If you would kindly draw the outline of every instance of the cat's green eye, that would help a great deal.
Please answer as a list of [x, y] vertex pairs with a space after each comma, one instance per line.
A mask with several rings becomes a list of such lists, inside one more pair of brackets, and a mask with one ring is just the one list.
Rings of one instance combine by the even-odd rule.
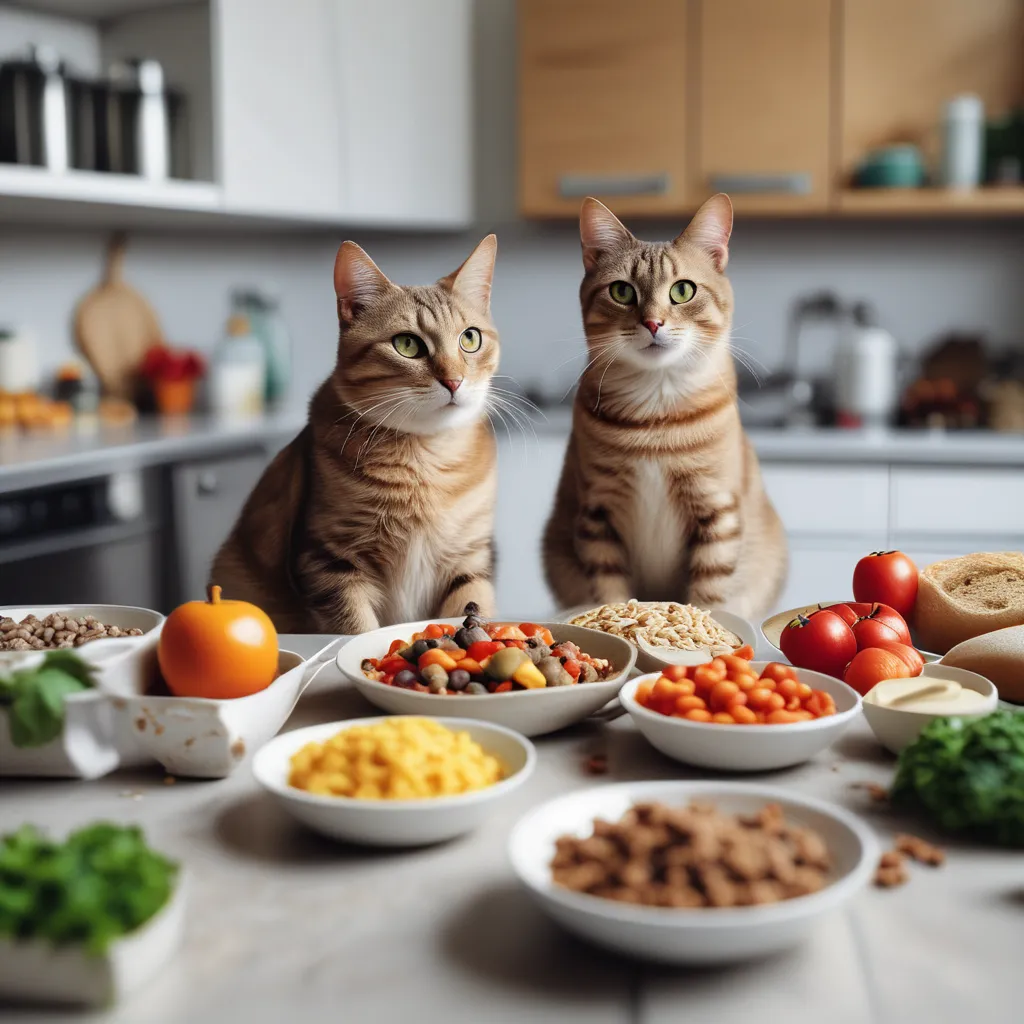
[[691, 280], [681, 280], [674, 283], [670, 289], [670, 298], [673, 304], [680, 304], [688, 302], [692, 299], [696, 291], [696, 286]]
[[459, 341], [460, 347], [465, 353], [474, 353], [479, 351], [482, 345], [482, 335], [480, 330], [474, 327], [470, 327], [465, 330], [460, 337]]
[[404, 357], [412, 359], [424, 356], [427, 352], [426, 346], [422, 339], [415, 335], [410, 333], [401, 333], [393, 337], [392, 342], [393, 346], [398, 353]]
[[635, 288], [627, 282], [623, 281], [614, 281], [609, 287], [609, 293], [613, 300], [618, 303], [624, 305], [632, 305], [636, 303], [637, 299]]

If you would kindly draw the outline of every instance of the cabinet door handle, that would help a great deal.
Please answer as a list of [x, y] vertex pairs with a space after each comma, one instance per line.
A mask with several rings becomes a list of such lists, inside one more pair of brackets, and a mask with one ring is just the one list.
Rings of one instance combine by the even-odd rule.
[[199, 473], [196, 486], [197, 494], [201, 496], [213, 496], [219, 491], [219, 480], [217, 474], [212, 471], [204, 471]]
[[806, 195], [812, 192], [812, 175], [804, 172], [778, 174], [717, 174], [710, 177], [712, 191], [738, 194], [779, 194]]
[[592, 195], [619, 196], [646, 195], [663, 195], [668, 192], [670, 185], [670, 178], [667, 172], [647, 175], [606, 176], [596, 175], [564, 175], [559, 180], [559, 193], [562, 198], [580, 198]]

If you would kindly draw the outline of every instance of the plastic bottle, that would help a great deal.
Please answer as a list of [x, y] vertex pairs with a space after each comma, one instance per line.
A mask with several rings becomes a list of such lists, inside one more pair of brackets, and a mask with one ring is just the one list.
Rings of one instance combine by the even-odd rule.
[[982, 100], [975, 95], [965, 94], [953, 98], [945, 105], [942, 180], [945, 187], [957, 189], [972, 189], [978, 187], [982, 179], [984, 142], [984, 106]]
[[243, 314], [234, 312], [228, 320], [226, 334], [215, 355], [210, 382], [210, 401], [212, 411], [219, 416], [227, 418], [248, 417], [260, 414], [264, 410], [266, 379], [266, 363], [263, 344], [251, 331], [249, 319]]

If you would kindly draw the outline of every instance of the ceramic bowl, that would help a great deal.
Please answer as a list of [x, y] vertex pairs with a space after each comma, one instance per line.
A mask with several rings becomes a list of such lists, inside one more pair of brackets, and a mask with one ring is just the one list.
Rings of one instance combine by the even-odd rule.
[[608, 681], [497, 694], [475, 695], [438, 695], [393, 687], [367, 678], [360, 668], [364, 659], [383, 657], [394, 639], [406, 640], [432, 622], [462, 625], [462, 617], [455, 619], [436, 619], [383, 628], [355, 637], [341, 648], [337, 656], [337, 667], [372, 704], [388, 712], [400, 714], [445, 715], [494, 723], [528, 736], [550, 733], [582, 720], [612, 700], [635, 665], [636, 651], [627, 641], [600, 632], [560, 623], [538, 623], [550, 629], [556, 641], [573, 641], [583, 651], [593, 656], [609, 660], [618, 671]]
[[[658, 672], [630, 680], [621, 690], [619, 699], [639, 730], [654, 747], [672, 759], [691, 765], [719, 770], [742, 772], [780, 769], [808, 761], [835, 742], [858, 715], [862, 701], [856, 691], [837, 679], [810, 670], [796, 669], [798, 679], [812, 687], [829, 693], [836, 702], [836, 715], [785, 725], [730, 725], [696, 722], [664, 715], [641, 706], [634, 697], [641, 682], [656, 680]], [[760, 674], [767, 662], [751, 662], [752, 668]]]
[[[0, 608], [0, 618], [7, 617], [20, 621], [32, 613], [41, 619], [50, 614], [57, 613], [74, 617], [92, 616], [107, 626], [116, 626], [123, 629], [138, 628], [145, 634], [161, 624], [165, 617], [159, 612], [141, 607], [112, 605], [58, 604]], [[124, 638], [138, 641], [140, 637]]]
[[[648, 673], [660, 670], [672, 664], [696, 665], [711, 662], [713, 655], [709, 652], [674, 652], [676, 659], [659, 657], [649, 644], [643, 649], [629, 642], [637, 650], [636, 667], [640, 672]], [[741, 617], [720, 609], [715, 609], [709, 613], [719, 624], [741, 638], [740, 646], [748, 645], [757, 650], [757, 636], [753, 625]], [[578, 607], [559, 614], [559, 619], [566, 622], [593, 609], [585, 607]]]
[[55, 947], [42, 941], [19, 942], [0, 937], [0, 1001], [70, 1005], [86, 1007], [108, 1006], [141, 988], [158, 974], [173, 957], [184, 939], [187, 881], [181, 877], [169, 901], [156, 915], [134, 932], [113, 942], [103, 955], [90, 955], [80, 946]]
[[[864, 715], [871, 729], [881, 744], [894, 754], [898, 754], [913, 742], [928, 723], [941, 716], [927, 712], [881, 706], [864, 700], [863, 705]], [[940, 664], [927, 664], [921, 674], [922, 679], [930, 677], [949, 679], [959, 683], [965, 688], [981, 693], [985, 698], [985, 703], [979, 710], [959, 717], [981, 717], [997, 709], [998, 691], [991, 681], [977, 673]]]
[[537, 759], [533, 745], [521, 735], [493, 723], [442, 716], [434, 720], [454, 730], [467, 732], [485, 751], [497, 757], [506, 768], [507, 776], [494, 786], [458, 795], [416, 800], [367, 800], [311, 794], [288, 785], [291, 756], [308, 743], [325, 741], [345, 729], [389, 720], [385, 718], [356, 719], [319, 725], [288, 732], [277, 737], [259, 751], [253, 761], [253, 773], [260, 784], [297, 820], [314, 830], [332, 838], [360, 844], [393, 847], [417, 846], [449, 840], [473, 829], [492, 813], [498, 803], [529, 779]]
[[[764, 620], [761, 625], [761, 634], [781, 661], [787, 661], [781, 650], [780, 642], [782, 632], [787, 624], [799, 615], [807, 615], [822, 608], [841, 603], [846, 603], [852, 600], [848, 598], [841, 600], [831, 600], [807, 605], [776, 613]], [[927, 663], [937, 662], [942, 656], [935, 653], [919, 650], [923, 660]]]
[[[800, 943], [826, 915], [846, 903], [870, 881], [881, 851], [869, 828], [846, 811], [822, 801], [796, 795], [789, 790], [745, 783], [668, 781], [625, 783], [580, 790], [552, 800], [529, 812], [513, 829], [508, 852], [515, 872], [542, 910], [568, 931], [605, 948], [631, 957], [677, 964], [722, 964], [770, 954]], [[711, 802], [726, 813], [754, 813], [768, 803], [779, 803], [790, 822], [815, 829], [824, 839], [835, 862], [831, 883], [819, 892], [769, 905], [729, 908], [676, 909], [630, 905], [564, 889], [553, 882], [550, 867], [558, 837], [568, 834], [583, 837], [590, 835], [594, 819], [618, 820], [634, 804], [651, 800], [682, 807], [694, 800]]]

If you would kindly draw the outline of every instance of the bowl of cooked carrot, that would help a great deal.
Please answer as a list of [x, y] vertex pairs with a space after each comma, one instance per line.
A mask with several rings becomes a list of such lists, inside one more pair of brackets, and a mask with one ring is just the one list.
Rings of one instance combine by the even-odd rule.
[[766, 771], [795, 765], [809, 760], [834, 743], [861, 711], [861, 697], [843, 682], [823, 674], [775, 662], [758, 662], [728, 655], [695, 667], [675, 666], [629, 681], [620, 692], [620, 700], [639, 730], [654, 747], [671, 758], [690, 765], [727, 771]]

